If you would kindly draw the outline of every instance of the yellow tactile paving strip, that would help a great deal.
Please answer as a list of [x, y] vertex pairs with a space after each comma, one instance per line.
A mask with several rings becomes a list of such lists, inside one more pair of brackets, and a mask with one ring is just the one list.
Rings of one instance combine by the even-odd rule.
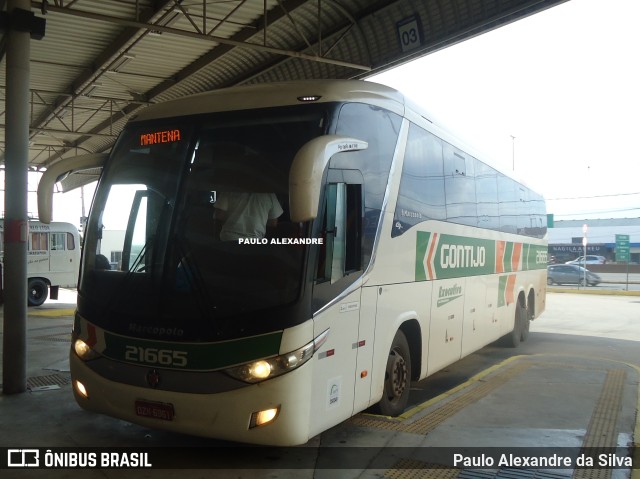
[[[465, 383], [455, 388], [455, 392], [446, 393], [429, 401], [429, 406], [443, 402], [451, 396], [450, 401], [414, 421], [410, 418], [428, 407], [420, 405], [403, 417], [397, 419], [368, 415], [358, 415], [350, 421], [355, 425], [423, 435], [434, 429], [444, 421], [474, 402], [486, 396], [494, 390], [535, 365], [551, 367], [607, 371], [599, 398], [593, 411], [582, 445], [583, 449], [614, 448], [617, 444], [617, 425], [626, 377], [625, 369], [618, 368], [592, 367], [582, 364], [573, 365], [565, 362], [553, 362], [529, 360], [519, 361], [522, 357], [516, 357], [492, 368], [490, 372], [481, 373]], [[400, 459], [393, 468], [385, 471], [384, 476], [393, 479], [455, 479], [462, 470], [411, 459]], [[572, 479], [611, 479], [612, 469], [589, 468], [591, 469], [575, 469]], [[638, 470], [633, 470], [631, 478], [638, 479]], [[638, 435], [638, 425], [640, 421], [636, 421], [635, 434]], [[468, 388], [470, 390], [456, 396], [457, 393]], [[640, 368], [627, 364], [632, 367], [640, 374]], [[640, 393], [637, 401], [640, 407]], [[634, 440], [638, 441], [637, 435]]]
[[396, 468], [386, 471], [384, 476], [391, 479], [455, 479], [460, 471], [446, 466], [435, 464], [431, 464], [420, 461], [409, 459], [401, 459], [398, 463]]
[[[607, 372], [602, 391], [590, 420], [583, 442], [582, 447], [603, 450], [616, 447], [617, 443], [617, 429], [618, 415], [621, 408], [626, 372], [621, 369], [612, 369]], [[573, 475], [573, 479], [609, 479], [612, 474], [612, 469], [590, 468], [588, 469], [576, 469]]]
[[73, 316], [75, 312], [75, 309], [65, 309], [61, 308], [61, 309], [52, 308], [50, 309], [30, 309], [28, 312], [28, 316], [45, 317], [54, 317]]
[[370, 415], [357, 415], [350, 421], [354, 425], [424, 435], [433, 430], [446, 420], [473, 403], [486, 396], [496, 389], [531, 367], [535, 363], [529, 362], [520, 362], [510, 367], [497, 373], [485, 382], [475, 381], [475, 386], [447, 402], [442, 406], [415, 420], [406, 419], [400, 420]]

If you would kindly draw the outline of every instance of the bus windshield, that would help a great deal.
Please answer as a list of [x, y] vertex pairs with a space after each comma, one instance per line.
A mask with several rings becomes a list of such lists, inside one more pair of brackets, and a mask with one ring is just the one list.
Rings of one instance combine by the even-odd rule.
[[[217, 339], [244, 334], [270, 314], [282, 318], [282, 308], [296, 302], [301, 292], [306, 247], [300, 239], [307, 238], [311, 229], [308, 224], [292, 223], [289, 218], [288, 177], [291, 162], [299, 148], [314, 137], [325, 134], [329, 107], [325, 104], [321, 109], [314, 105], [254, 111], [250, 110], [196, 117], [174, 123], [167, 121], [130, 125], [121, 136], [100, 181], [85, 236], [83, 273], [80, 280], [78, 312], [87, 311], [99, 326], [118, 332], [153, 338]], [[277, 325], [271, 321], [268, 330]]]

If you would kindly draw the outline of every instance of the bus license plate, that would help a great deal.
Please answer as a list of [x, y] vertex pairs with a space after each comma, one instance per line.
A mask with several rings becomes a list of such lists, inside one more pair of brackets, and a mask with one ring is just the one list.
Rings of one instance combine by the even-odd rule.
[[135, 410], [137, 415], [143, 417], [148, 417], [161, 420], [172, 421], [175, 413], [173, 404], [169, 403], [154, 402], [142, 400], [135, 400]]

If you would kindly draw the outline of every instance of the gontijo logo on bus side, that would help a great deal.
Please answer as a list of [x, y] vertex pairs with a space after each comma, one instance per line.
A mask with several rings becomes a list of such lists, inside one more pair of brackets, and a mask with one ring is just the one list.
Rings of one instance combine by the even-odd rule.
[[429, 232], [417, 231], [415, 277], [416, 281], [443, 279], [498, 273], [504, 273], [546, 268], [546, 246], [523, 243], [491, 240]]

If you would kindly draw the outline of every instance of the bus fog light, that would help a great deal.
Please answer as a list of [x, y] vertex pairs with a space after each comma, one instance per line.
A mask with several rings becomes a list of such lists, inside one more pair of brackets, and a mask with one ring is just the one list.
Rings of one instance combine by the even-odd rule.
[[75, 382], [74, 380], [74, 388], [77, 393], [84, 398], [88, 398], [89, 396], [86, 387], [80, 381], [76, 380]]
[[276, 408], [272, 408], [252, 413], [250, 421], [250, 428], [254, 428], [260, 426], [265, 425], [275, 420], [279, 413], [280, 408], [279, 406]]

